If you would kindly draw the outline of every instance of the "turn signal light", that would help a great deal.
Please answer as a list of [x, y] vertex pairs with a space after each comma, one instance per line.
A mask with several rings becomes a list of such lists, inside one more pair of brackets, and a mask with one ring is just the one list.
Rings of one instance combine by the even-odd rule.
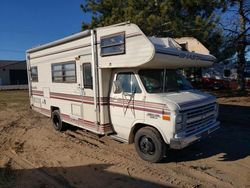
[[162, 119], [165, 120], [170, 121], [170, 116], [168, 115], [162, 115]]

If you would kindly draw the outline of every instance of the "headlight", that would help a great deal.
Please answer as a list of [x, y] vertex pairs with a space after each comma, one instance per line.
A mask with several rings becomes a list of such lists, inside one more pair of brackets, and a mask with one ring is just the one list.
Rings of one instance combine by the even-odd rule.
[[180, 132], [183, 128], [183, 124], [176, 124], [175, 126], [175, 130], [176, 132]]
[[176, 124], [182, 123], [183, 121], [183, 115], [182, 114], [178, 114], [176, 117]]
[[175, 126], [175, 130], [176, 132], [180, 132], [183, 128], [183, 114], [177, 114], [176, 117], [175, 122], [176, 120]]

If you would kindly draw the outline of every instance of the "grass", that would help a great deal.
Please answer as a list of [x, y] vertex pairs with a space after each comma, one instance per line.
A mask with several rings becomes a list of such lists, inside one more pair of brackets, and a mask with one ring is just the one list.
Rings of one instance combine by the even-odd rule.
[[0, 91], [0, 104], [3, 103], [10, 103], [8, 102], [15, 103], [24, 103], [28, 102], [28, 91], [26, 90], [13, 90], [11, 91]]

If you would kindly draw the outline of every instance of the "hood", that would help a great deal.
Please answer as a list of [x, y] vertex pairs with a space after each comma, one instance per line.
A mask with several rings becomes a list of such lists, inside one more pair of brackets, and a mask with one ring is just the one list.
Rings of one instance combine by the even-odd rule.
[[154, 94], [155, 96], [153, 97], [161, 98], [162, 102], [167, 103], [169, 109], [174, 111], [185, 110], [190, 108], [197, 107], [208, 104], [214, 102], [216, 102], [216, 98], [212, 95], [196, 90], [190, 90], [186, 91], [176, 92], [170, 93]]
[[184, 91], [176, 93], [170, 93], [166, 95], [165, 95], [164, 99], [168, 100], [176, 104], [179, 108], [179, 110], [183, 110], [188, 109], [191, 107], [196, 107], [211, 103], [216, 101], [216, 98], [213, 96], [209, 94], [201, 92], [196, 90], [191, 90], [193, 91]]

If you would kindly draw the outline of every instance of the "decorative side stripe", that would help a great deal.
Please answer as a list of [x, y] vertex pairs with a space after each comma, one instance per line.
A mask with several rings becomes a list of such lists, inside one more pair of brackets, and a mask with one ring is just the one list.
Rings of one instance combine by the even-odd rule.
[[[133, 106], [128, 105], [126, 106], [125, 107], [127, 108], [136, 110], [148, 112], [161, 114], [165, 113], [163, 114], [170, 114], [170, 112], [167, 112], [162, 109], [163, 110], [157, 110], [146, 108]], [[110, 103], [110, 105], [118, 107], [124, 107], [124, 106], [125, 105], [114, 103]]]
[[[95, 122], [94, 122], [80, 118], [78, 120], [76, 119], [72, 119], [69, 115], [61, 113], [60, 113], [62, 120], [73, 123], [76, 123], [84, 127], [89, 127], [87, 128], [95, 129], [96, 127]], [[110, 123], [107, 123], [99, 125], [99, 130], [97, 130], [101, 133], [107, 133], [113, 131], [112, 125]], [[38, 107], [32, 106], [32, 109], [38, 112], [50, 117], [51, 115], [51, 111], [47, 109]]]
[[32, 59], [36, 59], [41, 57], [45, 57], [51, 55], [59, 54], [60, 53], [66, 52], [74, 50], [77, 50], [83, 48], [89, 47], [92, 45], [90, 44], [84, 44], [86, 45], [81, 45], [71, 48], [70, 48], [63, 50], [57, 51], [50, 53], [44, 54], [46, 55], [41, 55], [30, 58]]
[[[183, 52], [183, 54], [176, 53], [167, 51], [159, 50], [161, 49], [156, 49], [156, 53], [170, 55], [182, 58], [186, 58], [186, 53]], [[191, 57], [195, 57], [193, 58], [189, 58], [187, 59], [191, 59], [194, 60], [192, 59], [207, 61], [212, 62], [216, 61], [215, 60], [208, 58], [202, 57], [198, 55], [196, 55], [190, 54]]]
[[32, 105], [32, 109], [45, 115], [50, 117], [51, 115], [51, 111], [44, 108], [41, 108], [33, 106]]
[[38, 96], [43, 96], [43, 91], [36, 90], [32, 90], [32, 94]]
[[[167, 110], [168, 109], [165, 104], [159, 103], [150, 102], [144, 101], [146, 102], [142, 101], [134, 100], [133, 102], [132, 100], [130, 104], [133, 104], [139, 106], [151, 107], [152, 108], [163, 109], [163, 108]], [[127, 101], [128, 100], [122, 99], [118, 99], [110, 98], [110, 102], [116, 103], [127, 104], [128, 104]]]
[[[100, 105], [104, 105], [102, 106], [109, 105], [109, 104], [114, 106], [121, 107], [121, 108], [124, 107], [142, 111], [156, 113], [162, 114], [164, 112], [163, 111], [168, 114], [170, 114], [169, 110], [165, 104], [159, 103], [134, 100], [135, 101], [130, 101], [130, 103], [128, 103], [128, 100], [119, 98], [119, 99], [110, 98], [110, 102], [108, 97], [102, 97], [100, 98], [101, 102]], [[51, 98], [56, 99], [65, 100], [74, 102], [78, 102], [86, 104], [94, 105], [94, 97], [89, 96], [85, 96], [83, 97], [79, 95], [75, 95], [69, 94], [59, 93], [51, 92], [50, 95]]]

